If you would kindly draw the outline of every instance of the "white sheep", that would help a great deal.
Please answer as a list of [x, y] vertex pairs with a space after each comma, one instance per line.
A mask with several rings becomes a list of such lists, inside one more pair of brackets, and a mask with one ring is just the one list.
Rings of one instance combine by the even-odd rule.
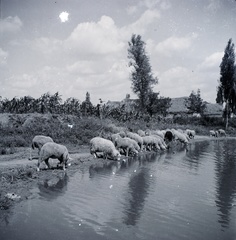
[[138, 144], [141, 150], [142, 150], [143, 146], [143, 138], [136, 133], [131, 132], [127, 131], [126, 133], [126, 137], [128, 137], [136, 141]]
[[225, 130], [221, 129], [219, 129], [218, 132], [219, 136], [225, 136], [226, 138], [226, 134]]
[[186, 133], [187, 135], [190, 139], [193, 139], [194, 138], [196, 134], [195, 130], [186, 129], [185, 131], [185, 135]]
[[150, 151], [154, 148], [158, 150], [160, 150], [160, 149], [157, 137], [156, 136], [152, 136], [148, 135], [150, 136], [144, 136], [143, 139], [143, 145], [145, 149]]
[[37, 135], [33, 138], [30, 150], [30, 155], [29, 160], [32, 160], [32, 149], [33, 149], [37, 148], [38, 150], [38, 154], [39, 154], [42, 147], [45, 143], [50, 142], [54, 142], [52, 138], [48, 136], [41, 135]]
[[145, 134], [146, 132], [146, 135], [156, 135], [164, 139], [164, 132], [160, 130], [148, 130], [150, 129], [146, 130]]
[[151, 135], [153, 136], [157, 139], [157, 143], [160, 149], [162, 150], [166, 150], [167, 149], [167, 145], [164, 140], [163, 138], [158, 135]]
[[210, 137], [218, 137], [218, 131], [210, 130], [209, 133]]
[[90, 140], [90, 152], [96, 159], [97, 155], [97, 152], [102, 152], [105, 159], [107, 159], [108, 156], [114, 159], [119, 160], [121, 155], [120, 154], [118, 150], [115, 147], [114, 143], [110, 140], [100, 137], [95, 137]]
[[121, 137], [119, 133], [113, 133], [115, 134], [111, 134], [110, 138], [113, 143], [115, 144], [115, 140], [118, 138], [122, 138]]
[[40, 151], [40, 154], [37, 167], [37, 171], [40, 171], [40, 163], [44, 161], [49, 169], [50, 167], [49, 160], [50, 158], [57, 159], [60, 161], [60, 165], [61, 163], [64, 171], [67, 164], [67, 161], [72, 159], [69, 156], [68, 150], [67, 149], [64, 145], [58, 144], [54, 142], [46, 142], [42, 147]]
[[144, 131], [143, 130], [139, 130], [138, 129], [137, 134], [142, 137], [146, 135]]
[[175, 137], [175, 139], [181, 141], [179, 142], [186, 144], [184, 145], [188, 145], [189, 141], [186, 135], [182, 133], [177, 131], [178, 130], [172, 129], [171, 130], [173, 133]]
[[125, 138], [117, 137], [115, 140], [115, 145], [117, 149], [122, 149], [125, 153], [126, 151], [126, 157], [128, 157], [129, 153], [130, 152], [136, 154], [138, 154], [138, 152], [140, 149], [140, 148], [137, 142], [134, 140], [130, 138], [126, 137]]

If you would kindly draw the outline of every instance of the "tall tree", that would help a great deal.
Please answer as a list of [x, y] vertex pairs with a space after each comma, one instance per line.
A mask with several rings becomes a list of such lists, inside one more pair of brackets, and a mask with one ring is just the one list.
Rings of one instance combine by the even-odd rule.
[[84, 100], [81, 105], [81, 109], [82, 113], [86, 116], [89, 114], [91, 114], [93, 110], [93, 106], [90, 100], [90, 95], [87, 91], [86, 96], [85, 102]]
[[224, 110], [225, 116], [225, 127], [227, 130], [228, 124], [228, 119], [230, 114], [235, 111], [236, 105], [236, 95], [235, 68], [235, 59], [234, 44], [230, 38], [225, 49], [221, 64], [220, 65], [220, 74], [219, 85], [217, 91], [217, 95], [216, 102], [225, 105], [225, 112]]
[[191, 93], [189, 97], [185, 102], [185, 105], [188, 109], [190, 113], [196, 113], [203, 114], [206, 107], [206, 105], [202, 99], [201, 96], [200, 89], [198, 89], [196, 94], [193, 90]]
[[157, 78], [153, 76], [149, 58], [146, 53], [145, 46], [145, 42], [143, 41], [142, 40], [140, 35], [137, 35], [133, 34], [130, 42], [128, 42], [129, 47], [128, 50], [129, 66], [132, 66], [131, 75], [132, 86], [131, 87], [134, 93], [138, 96], [140, 103], [140, 107], [142, 112], [145, 112], [148, 104], [148, 97], [152, 92], [152, 86], [158, 83], [158, 79]]

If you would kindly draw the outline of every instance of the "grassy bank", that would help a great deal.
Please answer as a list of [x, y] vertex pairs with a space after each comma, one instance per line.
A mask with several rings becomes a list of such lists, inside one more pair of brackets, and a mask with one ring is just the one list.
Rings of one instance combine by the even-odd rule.
[[[209, 135], [209, 130], [222, 128], [222, 124], [220, 121], [216, 122], [213, 121], [194, 118], [190, 119], [178, 119], [174, 121], [159, 121], [155, 118], [146, 120], [145, 119], [133, 120], [122, 122], [112, 119], [100, 119], [96, 117], [78, 117], [71, 115], [41, 114], [2, 114], [0, 117], [0, 129], [1, 133], [0, 138], [0, 155], [15, 153], [15, 148], [20, 147], [29, 147], [34, 136], [37, 135], [46, 135], [52, 137], [55, 142], [67, 145], [87, 145], [92, 137], [99, 136], [106, 137], [113, 133], [115, 133], [125, 129], [135, 132], [140, 129], [144, 130], [149, 129], [164, 129], [168, 128], [183, 129], [189, 128], [195, 130], [197, 135]], [[236, 136], [236, 128], [230, 127], [227, 134], [231, 136]], [[68, 127], [68, 124], [73, 126], [72, 128]]]

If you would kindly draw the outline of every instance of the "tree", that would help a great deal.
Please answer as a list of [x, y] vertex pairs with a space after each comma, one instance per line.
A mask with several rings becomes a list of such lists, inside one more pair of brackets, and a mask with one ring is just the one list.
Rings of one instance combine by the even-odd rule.
[[230, 38], [225, 49], [221, 64], [220, 65], [220, 74], [219, 85], [217, 91], [217, 95], [216, 102], [221, 104], [225, 104], [224, 117], [225, 115], [225, 128], [227, 129], [228, 125], [228, 121], [229, 115], [233, 112], [235, 112], [236, 104], [236, 90], [235, 69], [235, 60], [234, 45], [231, 38]]
[[169, 98], [159, 97], [159, 93], [156, 93], [154, 92], [149, 95], [149, 103], [147, 107], [147, 111], [151, 117], [155, 114], [160, 114], [164, 116], [166, 116], [168, 108], [171, 106], [171, 99]]
[[69, 98], [67, 98], [62, 107], [64, 115], [65, 114], [69, 114], [80, 115], [80, 101], [78, 99], [71, 97]]
[[90, 100], [90, 95], [87, 91], [86, 96], [85, 102], [84, 100], [81, 105], [81, 110], [84, 115], [87, 116], [87, 115], [92, 113], [93, 111], [93, 106]]
[[188, 109], [190, 113], [196, 113], [203, 114], [206, 107], [206, 105], [203, 101], [201, 97], [200, 90], [201, 89], [198, 89], [196, 94], [193, 90], [191, 93], [189, 97], [185, 102], [185, 105]]
[[139, 98], [140, 108], [142, 112], [145, 112], [148, 105], [149, 94], [153, 93], [152, 92], [152, 87], [153, 85], [158, 83], [158, 79], [155, 77], [153, 77], [151, 66], [149, 60], [149, 58], [146, 53], [145, 48], [145, 44], [142, 40], [140, 35], [137, 35], [133, 34], [130, 42], [128, 42], [129, 46], [128, 51], [128, 58], [130, 59], [129, 66], [132, 67], [131, 77], [132, 85], [131, 87], [134, 93], [137, 94], [138, 98]]

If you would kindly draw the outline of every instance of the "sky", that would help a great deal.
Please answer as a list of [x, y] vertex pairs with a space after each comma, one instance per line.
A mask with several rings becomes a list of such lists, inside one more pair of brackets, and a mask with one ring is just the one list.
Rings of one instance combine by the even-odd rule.
[[217, 86], [220, 75], [220, 64], [228, 41], [231, 37], [234, 44], [236, 40], [236, 0], [230, 0], [39, 0], [0, 0], [0, 97], [7, 98], [29, 96], [38, 98], [43, 94], [48, 92], [52, 95], [58, 91], [64, 101], [71, 96], [84, 102], [87, 91], [93, 104], [98, 103], [100, 98], [105, 102], [109, 101], [121, 101], [129, 93], [133, 99], [138, 97], [132, 92], [131, 86], [129, 62], [127, 48], [132, 34], [141, 35], [142, 39], [146, 44], [146, 52], [150, 60], [153, 75], [158, 78], [158, 84], [154, 86], [153, 91], [160, 92], [160, 96], [173, 98], [178, 97], [189, 96], [191, 92], [200, 89], [202, 99], [215, 104]]

